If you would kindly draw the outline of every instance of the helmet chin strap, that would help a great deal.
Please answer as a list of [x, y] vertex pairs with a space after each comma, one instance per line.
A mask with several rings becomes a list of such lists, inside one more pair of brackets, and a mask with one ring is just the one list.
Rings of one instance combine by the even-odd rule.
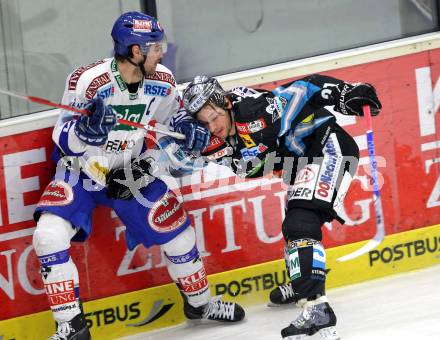
[[147, 56], [145, 55], [143, 55], [143, 61], [138, 64], [139, 67], [142, 73], [144, 78], [147, 76], [146, 71], [144, 66], [145, 60], [146, 62]]
[[235, 133], [233, 134], [237, 134], [237, 132], [235, 128], [235, 119], [232, 109], [226, 109], [226, 110], [228, 113], [230, 118], [231, 124], [231, 130], [234, 130]]
[[145, 69], [144, 64], [146, 60], [147, 56], [143, 54], [143, 60], [141, 62], [137, 63], [136, 63], [130, 59], [132, 58], [127, 58], [127, 61], [134, 66], [139, 68], [144, 78], [145, 78], [147, 74]]

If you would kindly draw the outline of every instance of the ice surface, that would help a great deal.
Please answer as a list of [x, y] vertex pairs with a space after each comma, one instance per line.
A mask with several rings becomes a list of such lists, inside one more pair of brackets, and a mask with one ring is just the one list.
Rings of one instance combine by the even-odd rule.
[[[440, 340], [440, 265], [429, 268], [345, 287], [329, 290], [327, 296], [338, 318], [337, 328], [343, 340]], [[291, 306], [277, 307], [256, 306], [250, 308], [246, 308], [247, 316], [245, 321], [237, 324], [219, 324], [215, 323], [201, 324], [188, 323], [154, 332], [138, 334], [134, 336], [124, 337], [123, 340], [166, 340], [177, 339], [181, 340], [254, 339], [281, 339], [280, 330], [285, 327], [299, 314], [300, 310], [296, 307]], [[309, 339], [316, 340], [320, 338], [317, 334]]]

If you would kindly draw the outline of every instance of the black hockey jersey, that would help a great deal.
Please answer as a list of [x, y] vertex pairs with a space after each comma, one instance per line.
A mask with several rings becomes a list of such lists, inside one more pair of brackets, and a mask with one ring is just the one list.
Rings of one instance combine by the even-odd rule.
[[[336, 117], [323, 107], [335, 104], [331, 93], [332, 87], [344, 82], [337, 79], [321, 75], [313, 75], [302, 79], [285, 84], [271, 91], [263, 91], [242, 87], [235, 88], [228, 94], [233, 104], [231, 112], [234, 120], [236, 134], [226, 140], [224, 146], [229, 151], [222, 153], [231, 157], [226, 161], [219, 153], [217, 157], [210, 156], [224, 162], [228, 162], [234, 172], [242, 177], [259, 177], [268, 169], [278, 170], [282, 168], [284, 157], [318, 156], [331, 130], [336, 124]], [[217, 152], [221, 147], [216, 145]], [[273, 162], [269, 166], [268, 162]]]

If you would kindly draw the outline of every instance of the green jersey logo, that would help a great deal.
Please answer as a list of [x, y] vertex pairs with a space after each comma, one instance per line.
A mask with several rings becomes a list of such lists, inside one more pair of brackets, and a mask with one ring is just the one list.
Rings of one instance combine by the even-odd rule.
[[[122, 119], [127, 120], [132, 122], [141, 123], [142, 120], [145, 114], [146, 106], [145, 104], [138, 104], [136, 105], [112, 105], [113, 110], [116, 112], [118, 119]], [[135, 130], [135, 127], [128, 126], [120, 124], [117, 124], [113, 129], [113, 131], [125, 130], [126, 131]]]

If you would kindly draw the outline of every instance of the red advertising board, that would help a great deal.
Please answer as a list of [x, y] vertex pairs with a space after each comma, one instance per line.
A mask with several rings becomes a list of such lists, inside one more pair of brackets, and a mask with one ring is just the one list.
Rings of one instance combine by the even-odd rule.
[[[439, 156], [440, 140], [437, 136], [435, 113], [438, 109], [440, 96], [435, 95], [440, 87], [440, 50], [434, 50], [331, 71], [324, 73], [351, 82], [368, 82], [374, 84], [383, 104], [383, 112], [373, 119], [376, 149], [378, 156], [386, 235], [432, 225], [440, 222], [440, 209]], [[283, 243], [281, 233], [285, 191], [279, 182], [253, 180], [238, 183], [229, 175], [220, 180], [210, 181], [208, 172], [191, 176], [192, 185], [188, 186], [189, 178], [183, 180], [181, 191], [198, 236], [199, 249], [204, 256], [207, 274], [214, 273], [281, 258]], [[0, 320], [48, 309], [48, 303], [40, 276], [38, 262], [32, 247], [32, 232], [35, 225], [32, 219], [33, 210], [54, 169], [50, 154], [52, 147], [50, 128], [0, 138]], [[157, 247], [146, 249], [139, 247], [132, 253], [126, 250], [122, 224], [108, 208], [98, 208], [94, 216], [94, 232], [86, 243], [73, 245], [71, 252], [80, 272], [81, 296], [85, 301], [159, 285], [170, 282], [162, 256]], [[361, 150], [361, 164], [345, 202], [346, 222], [343, 226], [336, 222], [324, 226], [324, 243], [327, 248], [372, 238], [376, 232], [371, 188], [369, 188], [369, 171], [364, 122], [362, 118], [348, 117], [340, 122], [357, 141]], [[260, 85], [268, 89], [275, 87], [275, 83]]]

